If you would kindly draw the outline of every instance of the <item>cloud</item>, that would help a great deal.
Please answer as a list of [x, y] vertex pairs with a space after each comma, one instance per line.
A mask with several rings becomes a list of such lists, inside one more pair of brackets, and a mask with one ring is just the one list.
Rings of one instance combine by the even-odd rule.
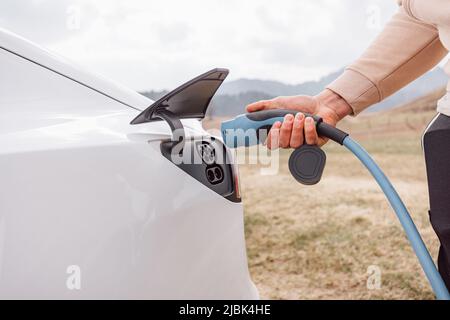
[[[0, 24], [35, 41], [41, 43], [81, 64], [138, 90], [172, 88], [184, 81], [212, 67], [227, 67], [231, 69], [230, 78], [255, 78], [272, 79], [290, 83], [295, 83], [318, 78], [345, 65], [357, 57], [379, 31], [381, 27], [396, 10], [395, 1], [377, 0], [282, 0], [275, 2], [271, 0], [194, 0], [190, 1], [174, 0], [134, 0], [130, 1], [110, 0], [60, 0], [56, 1], [38, 0], [26, 0], [22, 1], [2, 0], [0, 4]], [[78, 28], [67, 27], [78, 24]]]

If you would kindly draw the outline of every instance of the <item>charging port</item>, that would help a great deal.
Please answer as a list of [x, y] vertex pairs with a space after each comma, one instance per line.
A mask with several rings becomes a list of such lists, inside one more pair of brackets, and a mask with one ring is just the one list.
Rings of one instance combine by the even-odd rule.
[[[198, 139], [186, 138], [184, 142], [183, 152], [180, 157], [174, 157], [177, 144], [170, 140], [166, 141], [162, 141], [160, 146], [161, 152], [167, 159], [208, 188], [221, 195], [225, 198], [233, 202], [240, 202], [240, 197], [237, 196], [236, 175], [232, 166], [233, 160], [232, 156], [228, 151], [222, 142], [212, 137], [206, 140], [203, 138], [199, 140]], [[178, 161], [181, 159], [181, 163]]]
[[224, 173], [222, 168], [218, 165], [214, 165], [206, 168], [206, 175], [208, 182], [212, 184], [216, 184], [221, 183], [224, 179]]

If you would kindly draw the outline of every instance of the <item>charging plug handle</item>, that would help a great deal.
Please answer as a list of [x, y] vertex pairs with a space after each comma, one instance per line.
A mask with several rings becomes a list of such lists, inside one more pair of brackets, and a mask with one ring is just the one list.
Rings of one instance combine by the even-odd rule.
[[[305, 117], [311, 117], [315, 120], [316, 124], [317, 131], [319, 135], [330, 139], [342, 145], [344, 140], [348, 135], [347, 133], [328, 124], [324, 122], [321, 117], [315, 116], [305, 113], [304, 112]], [[283, 117], [288, 114], [296, 114], [300, 112], [296, 110], [280, 109], [272, 109], [270, 110], [266, 110], [249, 113], [245, 115], [249, 120], [256, 122], [265, 122], [270, 119], [274, 119], [274, 122], [279, 120], [275, 120]]]

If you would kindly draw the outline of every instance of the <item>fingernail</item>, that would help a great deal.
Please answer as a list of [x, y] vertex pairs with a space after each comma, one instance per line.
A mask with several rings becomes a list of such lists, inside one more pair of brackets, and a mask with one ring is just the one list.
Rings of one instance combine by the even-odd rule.
[[297, 120], [301, 120], [301, 119], [303, 115], [302, 113], [298, 113], [295, 115], [295, 119]]
[[308, 123], [312, 123], [313, 122], [313, 118], [309, 117], [307, 117], [306, 120]]
[[293, 115], [289, 114], [287, 114], [284, 118], [284, 120], [289, 122], [293, 121]]

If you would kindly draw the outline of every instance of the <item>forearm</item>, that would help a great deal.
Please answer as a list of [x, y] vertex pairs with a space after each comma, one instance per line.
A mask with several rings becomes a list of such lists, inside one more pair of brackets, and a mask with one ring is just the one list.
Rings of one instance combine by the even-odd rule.
[[353, 114], [357, 114], [369, 106], [382, 100], [406, 85], [436, 65], [448, 53], [440, 42], [437, 29], [432, 25], [425, 24], [410, 16], [406, 13], [405, 9], [401, 7], [398, 12], [387, 25], [378, 37], [357, 61], [351, 64], [341, 76], [327, 87], [345, 99], [352, 108]]

